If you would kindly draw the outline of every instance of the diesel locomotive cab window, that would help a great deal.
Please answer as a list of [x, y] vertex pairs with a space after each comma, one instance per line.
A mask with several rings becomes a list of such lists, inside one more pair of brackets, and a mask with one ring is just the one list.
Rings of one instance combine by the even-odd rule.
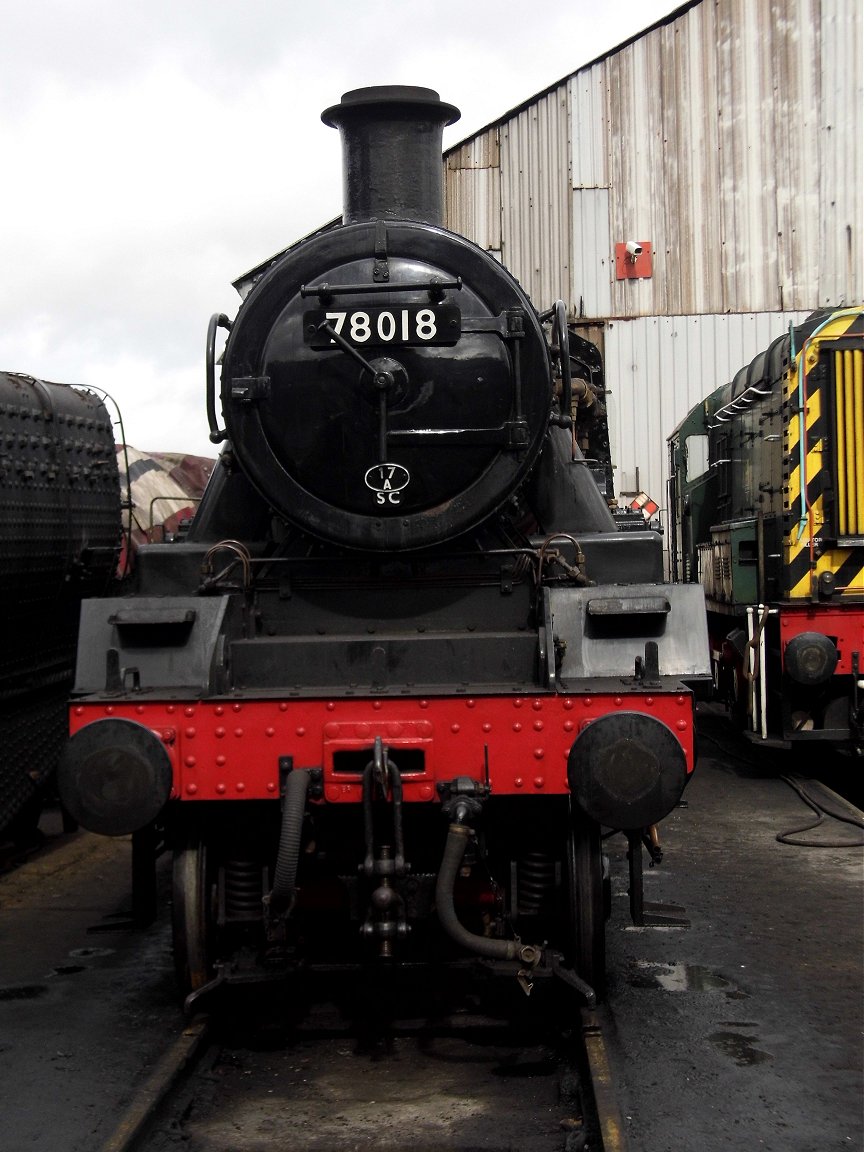
[[708, 435], [693, 435], [687, 437], [685, 451], [685, 474], [688, 481], [696, 480], [705, 474], [709, 469], [708, 450]]

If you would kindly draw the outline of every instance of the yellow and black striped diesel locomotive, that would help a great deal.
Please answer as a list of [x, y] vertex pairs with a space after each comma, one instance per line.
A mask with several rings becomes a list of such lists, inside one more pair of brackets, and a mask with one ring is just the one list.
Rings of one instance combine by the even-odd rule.
[[675, 580], [701, 584], [705, 592], [716, 685], [733, 710], [742, 715], [753, 738], [786, 746], [820, 742], [864, 753], [864, 308], [852, 307], [818, 312], [780, 338], [690, 412], [669, 438], [670, 469], [671, 563]]

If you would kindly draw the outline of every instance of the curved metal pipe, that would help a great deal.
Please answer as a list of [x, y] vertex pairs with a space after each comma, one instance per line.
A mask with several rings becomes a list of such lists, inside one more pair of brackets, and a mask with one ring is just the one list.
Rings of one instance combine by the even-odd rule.
[[289, 913], [292, 909], [296, 893], [296, 879], [306, 802], [310, 781], [309, 770], [295, 770], [289, 775], [286, 787], [279, 846], [272, 890], [264, 900], [271, 914]]
[[518, 940], [505, 940], [488, 938], [471, 932], [464, 927], [458, 919], [455, 909], [453, 896], [455, 881], [458, 875], [472, 830], [469, 826], [451, 822], [436, 885], [436, 909], [442, 927], [453, 940], [467, 950], [485, 958], [504, 960], [517, 960], [533, 965], [539, 956], [539, 949], [531, 945], [522, 945]]

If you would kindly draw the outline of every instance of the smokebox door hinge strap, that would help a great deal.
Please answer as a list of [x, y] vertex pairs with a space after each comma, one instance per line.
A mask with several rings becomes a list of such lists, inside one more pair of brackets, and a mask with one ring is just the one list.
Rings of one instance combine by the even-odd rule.
[[388, 282], [390, 277], [387, 252], [387, 232], [386, 225], [380, 221], [376, 223], [375, 240], [375, 260], [373, 268], [373, 282]]
[[270, 393], [270, 378], [266, 376], [258, 377], [247, 376], [249, 377], [236, 377], [232, 379], [230, 389], [230, 397], [233, 403], [244, 405], [255, 404], [269, 399]]

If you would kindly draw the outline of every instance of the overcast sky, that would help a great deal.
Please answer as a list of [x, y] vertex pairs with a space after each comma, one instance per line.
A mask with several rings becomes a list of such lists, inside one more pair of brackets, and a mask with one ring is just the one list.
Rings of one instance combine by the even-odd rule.
[[534, 6], [522, 0], [330, 0], [326, 3], [259, 0], [22, 0], [5, 4], [0, 24], [0, 308], [0, 369], [107, 389], [121, 406], [127, 441], [140, 449], [212, 454], [204, 412], [203, 356], [207, 319], [216, 310], [235, 315], [239, 302], [230, 281], [341, 210], [339, 134], [321, 124], [320, 112], [347, 90], [370, 84], [415, 84], [431, 87], [462, 110], [462, 120], [445, 130], [444, 147], [452, 145], [564, 76], [649, 26], [679, 6], [669, 0], [577, 0]]

